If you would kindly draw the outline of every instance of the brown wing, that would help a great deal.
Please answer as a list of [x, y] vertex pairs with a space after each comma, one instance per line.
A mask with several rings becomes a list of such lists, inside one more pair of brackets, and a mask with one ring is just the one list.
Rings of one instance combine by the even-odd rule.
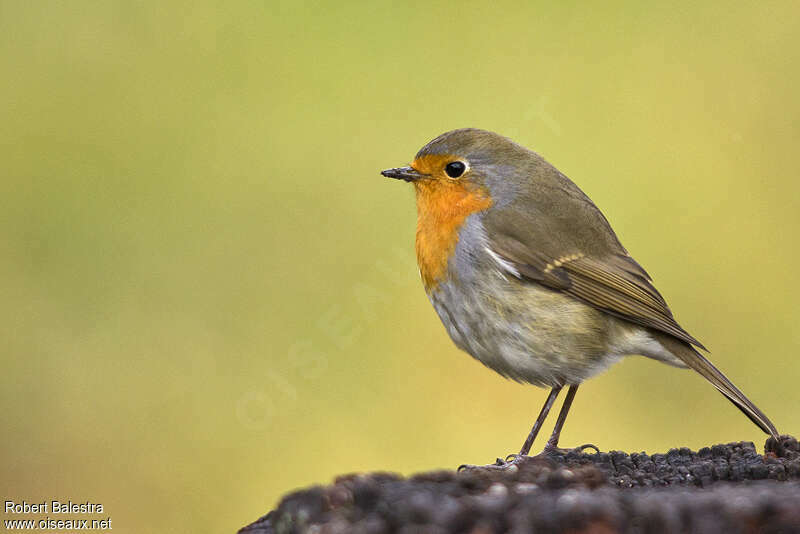
[[520, 279], [535, 282], [570, 295], [598, 309], [636, 324], [652, 328], [704, 349], [703, 345], [683, 329], [675, 320], [667, 304], [649, 280], [647, 273], [622, 249], [617, 253], [611, 252], [601, 257], [593, 256], [578, 250], [556, 257], [548, 257], [507, 234], [492, 236], [490, 244], [492, 251], [514, 268]]

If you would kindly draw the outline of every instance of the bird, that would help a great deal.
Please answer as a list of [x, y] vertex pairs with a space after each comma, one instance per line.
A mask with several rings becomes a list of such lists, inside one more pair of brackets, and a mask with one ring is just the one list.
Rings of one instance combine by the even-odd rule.
[[648, 273], [623, 246], [603, 213], [575, 183], [535, 152], [499, 134], [476, 128], [462, 128], [443, 133], [422, 147], [409, 165], [380, 171], [383, 176], [411, 183], [415, 191], [417, 214], [415, 246], [419, 270], [425, 292], [454, 344], [489, 368], [509, 379], [551, 389], [545, 402], [515, 460], [526, 457], [561, 390], [568, 388], [553, 430], [540, 455], [566, 451], [558, 447], [560, 434], [580, 384], [627, 356], [642, 355], [674, 367], [694, 369], [766, 433], [780, 442], [775, 424], [700, 352], [708, 349], [679, 325]]

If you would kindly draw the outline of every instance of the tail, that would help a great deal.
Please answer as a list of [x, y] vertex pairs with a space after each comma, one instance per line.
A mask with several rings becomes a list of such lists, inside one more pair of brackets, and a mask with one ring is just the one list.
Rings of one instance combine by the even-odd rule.
[[720, 371], [707, 359], [690, 345], [671, 336], [663, 334], [657, 336], [660, 343], [688, 366], [700, 374], [713, 385], [754, 423], [766, 433], [772, 436], [776, 441], [780, 442], [779, 434], [775, 426], [763, 412], [759, 409]]

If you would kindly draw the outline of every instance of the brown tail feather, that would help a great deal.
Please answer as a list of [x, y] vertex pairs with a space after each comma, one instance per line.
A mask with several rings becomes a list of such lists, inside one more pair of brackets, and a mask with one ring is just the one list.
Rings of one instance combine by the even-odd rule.
[[754, 423], [766, 433], [779, 441], [779, 435], [775, 426], [764, 413], [760, 410], [720, 371], [707, 359], [692, 347], [686, 343], [666, 335], [659, 335], [659, 341], [671, 352], [690, 367], [704, 377], [749, 418]]

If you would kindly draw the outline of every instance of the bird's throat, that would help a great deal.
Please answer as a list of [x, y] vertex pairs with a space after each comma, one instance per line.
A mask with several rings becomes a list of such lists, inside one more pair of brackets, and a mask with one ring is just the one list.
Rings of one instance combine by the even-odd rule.
[[416, 253], [421, 276], [426, 292], [431, 293], [442, 280], [446, 273], [449, 260], [453, 253], [459, 238], [459, 231], [465, 220], [472, 214], [489, 208], [492, 202], [487, 192], [479, 188], [471, 187], [463, 182], [453, 182], [433, 179], [415, 182], [418, 217], [416, 235]]

